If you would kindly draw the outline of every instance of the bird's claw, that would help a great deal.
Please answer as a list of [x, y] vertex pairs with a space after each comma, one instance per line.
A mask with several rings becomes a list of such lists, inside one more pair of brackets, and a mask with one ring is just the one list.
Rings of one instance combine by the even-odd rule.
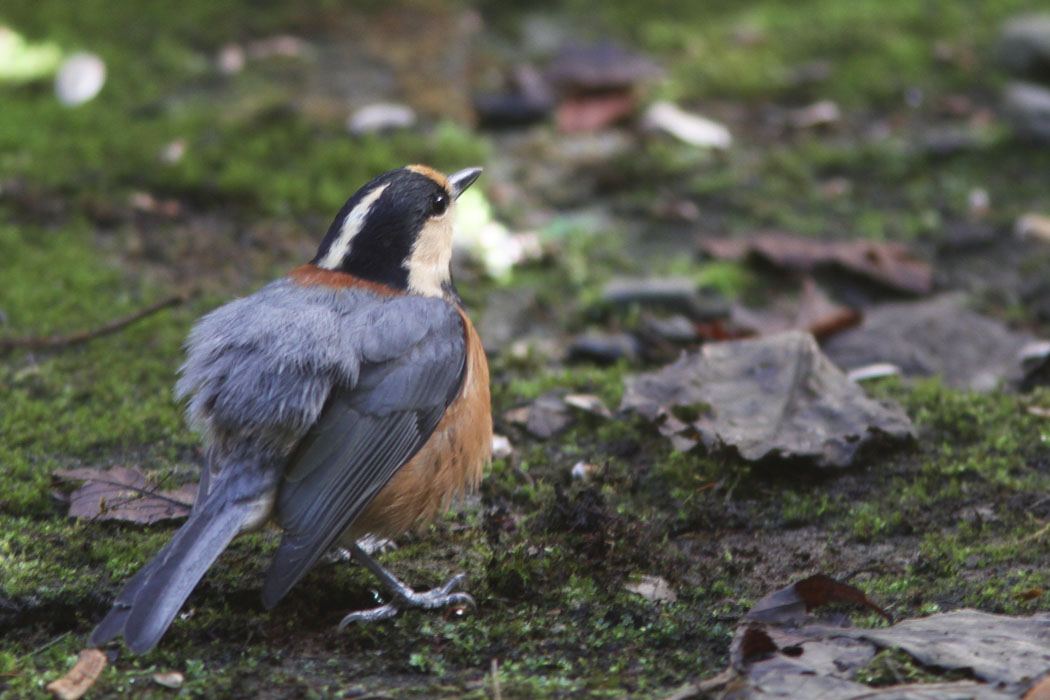
[[350, 613], [341, 620], [337, 628], [340, 632], [353, 623], [367, 623], [386, 619], [395, 615], [404, 607], [417, 607], [429, 609], [452, 605], [466, 605], [476, 609], [476, 604], [472, 596], [464, 592], [451, 592], [465, 579], [464, 575], [460, 574], [451, 579], [441, 587], [418, 593], [407, 586], [391, 591], [396, 601], [374, 608]]

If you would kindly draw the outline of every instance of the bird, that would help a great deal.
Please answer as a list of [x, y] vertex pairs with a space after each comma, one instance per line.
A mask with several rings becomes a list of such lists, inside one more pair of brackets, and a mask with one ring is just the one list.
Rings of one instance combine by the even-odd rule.
[[480, 176], [481, 168], [466, 168], [447, 176], [425, 165], [410, 165], [378, 175], [358, 190], [338, 212], [312, 260], [249, 295], [219, 307], [197, 321], [189, 335], [174, 394], [184, 402], [188, 423], [202, 435], [204, 463], [197, 496], [189, 518], [154, 558], [129, 579], [88, 641], [98, 647], [122, 635], [129, 650], [142, 654], [155, 647], [203, 576], [235, 536], [273, 521], [284, 531], [261, 590], [263, 606], [272, 609], [329, 549], [347, 548], [390, 592], [390, 603], [347, 615], [339, 626], [387, 618], [403, 607], [473, 604], [458, 575], [439, 588], [417, 593], [369, 556], [365, 543], [392, 539], [433, 519], [457, 495], [476, 488], [491, 457], [492, 423], [488, 364], [479, 336], [464, 309], [450, 270], [455, 200]]

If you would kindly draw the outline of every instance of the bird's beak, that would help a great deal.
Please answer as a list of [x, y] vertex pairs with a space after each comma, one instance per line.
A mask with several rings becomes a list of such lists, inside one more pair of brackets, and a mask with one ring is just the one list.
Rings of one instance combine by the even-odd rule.
[[458, 171], [448, 176], [447, 180], [449, 189], [454, 198], [458, 198], [479, 176], [483, 169], [479, 167], [473, 167]]

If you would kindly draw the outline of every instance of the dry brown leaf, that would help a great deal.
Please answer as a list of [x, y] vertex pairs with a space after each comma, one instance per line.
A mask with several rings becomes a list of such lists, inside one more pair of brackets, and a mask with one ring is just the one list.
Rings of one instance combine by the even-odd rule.
[[60, 700], [78, 700], [92, 687], [106, 666], [108, 661], [106, 655], [97, 648], [82, 649], [74, 666], [62, 677], [51, 682], [47, 686], [47, 690]]
[[167, 519], [183, 518], [189, 515], [196, 495], [197, 484], [187, 484], [175, 490], [156, 491], [145, 475], [137, 470], [125, 467], [114, 467], [106, 471], [90, 468], [81, 468], [54, 472], [55, 477], [68, 481], [85, 481], [70, 496], [69, 517], [108, 520], [120, 520], [148, 524]]
[[933, 275], [930, 266], [914, 257], [905, 246], [891, 242], [857, 240], [837, 241], [823, 241], [777, 232], [755, 234], [746, 240], [723, 238], [704, 239], [700, 247], [715, 258], [740, 260], [750, 254], [759, 257], [778, 267], [801, 272], [811, 272], [820, 267], [832, 266], [841, 268], [898, 291], [914, 294], [928, 294], [933, 288]]

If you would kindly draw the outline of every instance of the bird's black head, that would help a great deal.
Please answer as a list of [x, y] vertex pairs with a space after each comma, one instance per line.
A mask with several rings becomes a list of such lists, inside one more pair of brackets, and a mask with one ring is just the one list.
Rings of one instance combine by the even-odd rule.
[[356, 192], [341, 209], [328, 231], [312, 263], [320, 268], [341, 271], [400, 290], [428, 296], [454, 296], [450, 268], [453, 222], [452, 210], [454, 201], [480, 174], [481, 168], [470, 168], [446, 176], [426, 166], [411, 165], [379, 175]]

